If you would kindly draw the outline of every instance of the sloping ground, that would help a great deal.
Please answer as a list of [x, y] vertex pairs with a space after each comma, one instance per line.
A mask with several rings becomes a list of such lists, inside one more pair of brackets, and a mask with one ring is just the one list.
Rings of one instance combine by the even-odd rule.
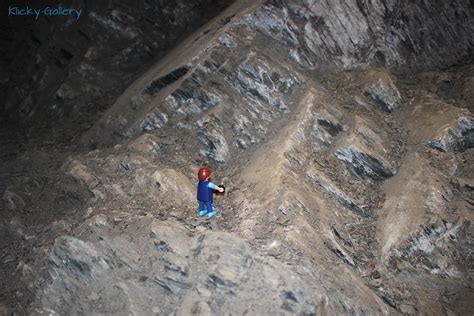
[[[75, 217], [43, 226], [61, 235], [53, 245], [41, 245], [39, 252], [47, 253], [51, 249], [48, 281], [34, 285], [40, 289], [30, 312], [40, 314], [63, 314], [78, 313], [207, 315], [212, 314], [418, 314], [470, 314], [474, 297], [472, 289], [473, 118], [469, 86], [472, 81], [472, 66], [456, 67], [447, 72], [395, 73], [383, 67], [322, 71], [324, 65], [352, 68], [373, 63], [383, 55], [387, 65], [431, 66], [458, 61], [472, 48], [468, 30], [456, 28], [457, 22], [472, 20], [472, 8], [456, 3], [442, 12], [416, 4], [364, 3], [276, 1], [263, 5], [251, 1], [235, 3], [132, 84], [91, 130], [82, 137], [82, 143], [99, 143], [99, 149], [87, 153], [71, 155], [57, 172], [80, 184], [88, 200], [75, 207]], [[215, 201], [219, 216], [211, 220], [197, 217], [194, 184], [197, 169], [204, 163], [213, 167], [216, 182], [225, 184], [229, 192]], [[34, 278], [33, 268], [45, 267], [43, 257], [39, 255], [27, 262], [19, 261], [26, 279]], [[3, 200], [20, 209], [17, 197], [24, 196], [18, 185], [5, 192]], [[413, 28], [426, 16], [427, 33], [414, 33]], [[25, 224], [6, 223], [12, 231], [29, 231]], [[433, 41], [423, 42], [419, 38], [433, 36]]]

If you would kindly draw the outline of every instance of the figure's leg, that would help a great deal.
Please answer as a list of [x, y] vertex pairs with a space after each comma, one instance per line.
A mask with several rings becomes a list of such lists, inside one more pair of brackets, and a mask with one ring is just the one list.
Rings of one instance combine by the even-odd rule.
[[202, 216], [207, 214], [207, 211], [205, 209], [205, 203], [203, 201], [199, 201], [199, 215]]
[[208, 212], [213, 212], [212, 202], [208, 201], [206, 203], [206, 208]]
[[209, 218], [210, 218], [216, 215], [216, 212], [214, 212], [212, 206], [212, 202], [208, 201], [207, 203], [206, 201], [206, 204], [208, 212], [207, 214]]

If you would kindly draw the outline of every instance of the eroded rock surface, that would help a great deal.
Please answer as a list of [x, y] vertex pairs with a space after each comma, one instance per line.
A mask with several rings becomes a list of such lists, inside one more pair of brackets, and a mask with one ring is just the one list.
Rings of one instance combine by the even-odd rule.
[[129, 225], [140, 228], [140, 232], [130, 239], [119, 235], [112, 238], [106, 237], [96, 241], [82, 241], [73, 237], [65, 236], [56, 240], [49, 268], [53, 281], [42, 297], [40, 306], [34, 312], [79, 313], [93, 314], [98, 313], [125, 315], [132, 313], [141, 314], [158, 314], [197, 315], [216, 314], [223, 310], [239, 314], [301, 314], [354, 312], [359, 313], [387, 313], [381, 300], [373, 298], [372, 306], [357, 303], [355, 299], [326, 290], [326, 286], [334, 281], [325, 280], [326, 276], [319, 276], [319, 282], [311, 271], [280, 263], [275, 258], [258, 255], [241, 239], [230, 233], [206, 231], [200, 233], [172, 220], [160, 221], [153, 219], [150, 214], [135, 222], [127, 221]]
[[[7, 16], [8, 8], [13, 4], [2, 3], [0, 10], [5, 14], [2, 24], [1, 96], [4, 101], [0, 107], [0, 115], [30, 131], [30, 138], [36, 136], [36, 142], [41, 142], [43, 137], [66, 143], [91, 126], [98, 116], [140, 75], [158, 59], [162, 57], [181, 40], [215, 16], [233, 1], [163, 1], [158, 3], [150, 2], [125, 1], [115, 4], [94, 2], [85, 4], [71, 3], [70, 8], [82, 9], [80, 19], [70, 16], [55, 17], [54, 19]], [[148, 91], [157, 90], [159, 86], [170, 81], [171, 75], [155, 83]], [[29, 8], [45, 8], [41, 3], [30, 3]], [[180, 70], [172, 75], [179, 78]]]
[[[472, 311], [473, 165], [471, 95], [472, 65], [459, 65], [443, 71], [428, 67], [447, 67], [456, 62], [471, 62], [472, 6], [460, 1], [434, 4], [387, 1], [294, 1], [237, 1], [142, 74], [116, 99], [86, 133], [77, 134], [78, 143], [65, 148], [50, 146], [16, 152], [13, 139], [1, 142], [7, 152], [1, 175], [9, 180], [0, 182], [3, 216], [0, 222], [4, 253], [0, 262], [18, 281], [14, 293], [0, 292], [9, 299], [0, 308], [10, 311], [23, 294], [30, 313], [217, 315], [225, 313], [258, 315], [295, 314], [468, 314]], [[195, 186], [196, 170], [204, 164], [213, 168], [213, 181], [226, 185], [227, 193], [214, 199], [218, 216], [211, 220], [196, 215]], [[77, 99], [77, 92], [68, 80], [54, 92], [64, 102]], [[123, 35], [132, 38], [140, 29], [123, 29]], [[99, 23], [108, 23], [96, 13], [90, 17]], [[12, 249], [22, 247], [19, 255]]]

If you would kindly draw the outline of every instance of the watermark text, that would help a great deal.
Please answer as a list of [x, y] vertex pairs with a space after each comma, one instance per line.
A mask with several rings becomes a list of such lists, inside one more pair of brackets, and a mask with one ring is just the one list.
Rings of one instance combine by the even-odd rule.
[[41, 15], [52, 17], [50, 16], [74, 16], [78, 21], [80, 17], [83, 9], [78, 9], [63, 7], [61, 5], [53, 7], [35, 8], [29, 6], [23, 7], [10, 5], [8, 8], [8, 16], [31, 16], [37, 20]]

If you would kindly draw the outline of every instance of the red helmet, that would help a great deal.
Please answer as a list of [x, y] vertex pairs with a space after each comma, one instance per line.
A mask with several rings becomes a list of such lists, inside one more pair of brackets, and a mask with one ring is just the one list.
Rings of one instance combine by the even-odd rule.
[[203, 181], [210, 177], [211, 173], [211, 171], [210, 169], [206, 167], [203, 167], [199, 169], [198, 174], [198, 179], [201, 181]]

